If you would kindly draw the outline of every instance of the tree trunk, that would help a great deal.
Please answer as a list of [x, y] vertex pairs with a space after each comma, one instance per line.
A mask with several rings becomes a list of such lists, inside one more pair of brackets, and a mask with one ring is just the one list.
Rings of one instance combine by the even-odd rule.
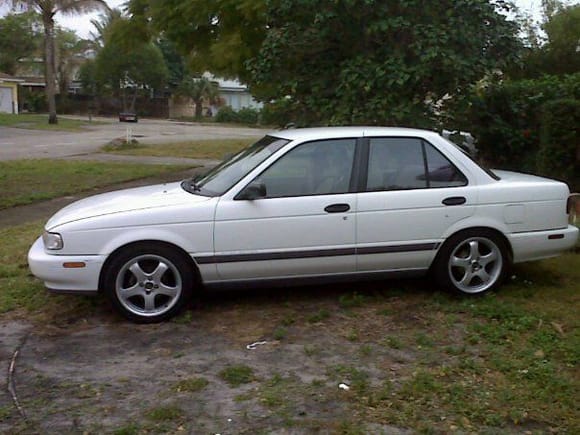
[[195, 101], [194, 99], [195, 105], [195, 118], [199, 119], [200, 118], [202, 117], [203, 111], [203, 99], [196, 99]]
[[134, 92], [132, 97], [130, 110], [132, 113], [136, 113], [135, 109], [135, 105], [138, 94], [138, 89], [136, 85], [134, 88]]
[[58, 122], [56, 110], [56, 101], [55, 96], [56, 92], [55, 79], [54, 32], [54, 24], [53, 13], [43, 15], [44, 26], [45, 64], [45, 88], [49, 112], [48, 124], [57, 124]]

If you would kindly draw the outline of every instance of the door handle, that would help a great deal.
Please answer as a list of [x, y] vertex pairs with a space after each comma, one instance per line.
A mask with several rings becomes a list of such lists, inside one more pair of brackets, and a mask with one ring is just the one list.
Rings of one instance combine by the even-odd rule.
[[461, 205], [467, 202], [465, 197], [458, 196], [456, 197], [451, 197], [445, 198], [442, 202], [442, 204], [449, 206], [457, 205]]
[[324, 208], [324, 211], [328, 213], [336, 213], [345, 212], [351, 209], [349, 204], [342, 204], [338, 203], [340, 204], [336, 204], [328, 205], [328, 206]]

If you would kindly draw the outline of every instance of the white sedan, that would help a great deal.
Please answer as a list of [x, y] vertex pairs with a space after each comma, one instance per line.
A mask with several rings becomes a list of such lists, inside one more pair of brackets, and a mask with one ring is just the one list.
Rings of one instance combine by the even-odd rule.
[[465, 294], [480, 294], [498, 287], [511, 264], [558, 255], [577, 244], [578, 228], [568, 225], [569, 190], [564, 183], [526, 174], [485, 170], [453, 144], [434, 132], [399, 128], [343, 127], [337, 128], [297, 129], [272, 133], [195, 180], [119, 191], [90, 197], [63, 208], [47, 222], [43, 236], [32, 245], [28, 259], [31, 270], [52, 291], [78, 293], [104, 292], [121, 314], [136, 322], [157, 322], [175, 315], [199, 286], [285, 284], [423, 274], [432, 272], [440, 286]]

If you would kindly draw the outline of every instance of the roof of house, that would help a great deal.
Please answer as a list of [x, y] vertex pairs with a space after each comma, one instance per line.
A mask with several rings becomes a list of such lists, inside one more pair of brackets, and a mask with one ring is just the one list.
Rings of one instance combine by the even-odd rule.
[[12, 76], [5, 73], [0, 72], [0, 82], [4, 81], [5, 82], [22, 82], [23, 80], [17, 78]]

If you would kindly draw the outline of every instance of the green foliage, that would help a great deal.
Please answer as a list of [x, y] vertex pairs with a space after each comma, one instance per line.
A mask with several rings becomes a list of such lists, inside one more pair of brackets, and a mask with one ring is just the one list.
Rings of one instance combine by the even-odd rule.
[[132, 16], [132, 20], [139, 26], [142, 32], [161, 33], [175, 44], [180, 53], [188, 56], [191, 70], [201, 73], [208, 70], [223, 76], [236, 76], [244, 81], [249, 77], [244, 63], [254, 56], [261, 44], [266, 31], [265, 0], [245, 0], [241, 1], [223, 0], [208, 1], [204, 0], [129, 0], [128, 9]]
[[290, 120], [298, 118], [292, 110], [292, 103], [286, 98], [281, 98], [268, 103], [265, 103], [261, 111], [261, 124], [266, 125], [270, 125], [282, 128], [289, 124]]
[[570, 98], [550, 101], [544, 105], [542, 115], [540, 143], [540, 147], [537, 157], [537, 168], [539, 173], [569, 182], [570, 188], [574, 191], [580, 190], [580, 100]]
[[428, 101], [437, 101], [445, 95], [460, 93], [489, 70], [502, 67], [511, 61], [519, 46], [516, 36], [516, 26], [497, 11], [495, 5], [485, 0], [444, 1], [427, 3], [419, 0], [400, 2], [382, 2], [363, 0], [322, 1], [304, 0], [269, 0], [267, 9], [269, 28], [258, 55], [249, 61], [252, 88], [262, 100], [269, 101], [287, 95], [290, 110], [296, 117], [290, 120], [299, 124], [363, 124], [402, 125], [427, 127], [433, 124], [432, 108]]
[[[580, 38], [580, 4], [566, 6], [558, 1], [545, 8], [545, 14], [544, 21], [541, 27], [547, 38], [544, 44], [533, 44], [527, 49], [522, 62], [519, 67], [510, 72], [510, 76], [526, 78], [538, 77], [544, 74], [559, 75], [576, 73], [580, 71], [580, 56], [577, 51]], [[536, 39], [540, 40], [541, 36], [537, 34]]]
[[155, 42], [155, 43], [160, 49], [169, 73], [167, 82], [170, 88], [175, 89], [183, 80], [186, 74], [186, 70], [185, 59], [177, 51], [174, 43], [165, 38], [161, 38]]
[[39, 30], [40, 19], [37, 13], [31, 12], [16, 14], [9, 14], [0, 19], [0, 71], [12, 75], [16, 74], [18, 63], [21, 59], [31, 56], [42, 46], [42, 37]]
[[257, 110], [249, 107], [243, 108], [238, 111], [233, 110], [230, 106], [225, 106], [220, 108], [215, 118], [216, 122], [229, 123], [237, 123], [241, 124], [254, 125], [258, 123], [259, 116], [260, 112]]
[[[95, 79], [99, 87], [107, 86], [116, 95], [120, 94], [123, 100], [123, 110], [135, 111], [135, 103], [139, 90], [146, 89], [158, 89], [162, 87], [169, 75], [160, 49], [155, 44], [128, 37], [133, 26], [128, 20], [118, 19], [111, 24], [110, 36], [96, 57], [95, 74]], [[130, 104], [127, 101], [127, 93], [131, 94]]]
[[[456, 112], [457, 119], [465, 115], [460, 123], [461, 129], [469, 131], [476, 137], [480, 158], [488, 164], [498, 168], [530, 172], [535, 172], [538, 168], [537, 161], [544, 113], [543, 106], [551, 101], [561, 99], [580, 99], [580, 73], [564, 76], [545, 76], [540, 79], [498, 82], [493, 82], [483, 86], [473, 94], [469, 102], [469, 108], [463, 114]], [[568, 124], [568, 129], [577, 124]]]
[[252, 108], [247, 107], [240, 109], [237, 113], [238, 123], [253, 125], [258, 123], [259, 111]]
[[580, 39], [580, 4], [576, 4], [561, 8], [551, 16], [543, 26], [543, 28], [548, 37], [548, 43], [546, 47], [548, 62], [546, 65], [549, 69], [545, 72], [560, 73], [574, 73], [580, 71], [580, 56], [578, 53], [578, 46]]
[[231, 107], [232, 106], [224, 106], [219, 109], [217, 114], [215, 118], [216, 122], [227, 123], [232, 123], [237, 122], [237, 118], [236, 113]]

